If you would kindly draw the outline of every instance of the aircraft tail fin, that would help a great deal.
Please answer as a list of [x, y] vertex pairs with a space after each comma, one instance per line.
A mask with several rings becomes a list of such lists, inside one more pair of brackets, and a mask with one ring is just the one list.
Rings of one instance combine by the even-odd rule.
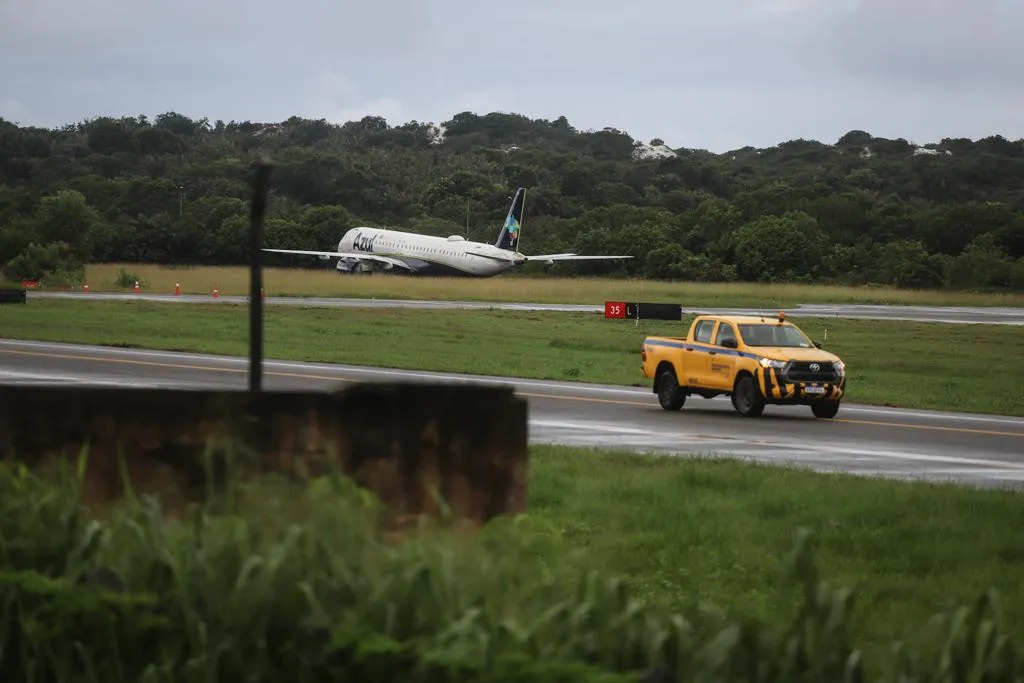
[[505, 221], [494, 246], [500, 249], [512, 251], [516, 251], [519, 241], [524, 210], [525, 188], [518, 187], [511, 204]]

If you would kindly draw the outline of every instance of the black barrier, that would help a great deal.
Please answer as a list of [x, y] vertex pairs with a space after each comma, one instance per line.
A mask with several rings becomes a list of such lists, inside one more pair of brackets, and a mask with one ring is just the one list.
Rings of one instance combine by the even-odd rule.
[[629, 319], [672, 320], [678, 321], [682, 319], [682, 306], [678, 304], [635, 302], [623, 302], [605, 301], [605, 318]]
[[644, 303], [627, 303], [626, 310], [626, 317], [632, 319], [669, 320], [673, 320], [678, 321], [682, 319], [682, 306], [678, 304], [656, 303]]
[[27, 301], [27, 295], [26, 290], [22, 289], [8, 288], [0, 288], [0, 304], [5, 304], [18, 303], [25, 304]]

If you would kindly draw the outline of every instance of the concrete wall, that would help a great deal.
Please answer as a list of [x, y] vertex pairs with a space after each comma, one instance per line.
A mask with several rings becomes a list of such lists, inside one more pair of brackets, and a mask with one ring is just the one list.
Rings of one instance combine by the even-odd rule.
[[501, 514], [516, 514], [525, 510], [527, 454], [527, 404], [509, 388], [414, 383], [385, 385], [360, 383], [335, 392], [266, 392], [251, 397], [246, 392], [70, 387], [0, 387], [0, 459], [23, 462], [35, 471], [46, 472], [64, 457], [73, 467], [83, 446], [90, 448], [83, 491], [88, 505], [120, 499], [124, 490], [118, 453], [122, 451], [133, 488], [140, 493], [159, 493], [164, 504], [170, 509], [204, 498], [207, 483], [221, 484], [229, 465], [243, 478], [259, 472], [298, 476], [329, 471], [331, 458], [358, 483], [374, 491], [394, 515], [401, 517], [439, 512], [429, 487], [434, 487], [457, 518], [479, 524]]

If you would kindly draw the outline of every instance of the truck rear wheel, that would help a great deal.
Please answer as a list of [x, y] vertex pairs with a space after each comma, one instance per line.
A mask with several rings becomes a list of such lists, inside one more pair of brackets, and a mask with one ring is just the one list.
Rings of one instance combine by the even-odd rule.
[[732, 404], [738, 413], [746, 417], [756, 417], [761, 415], [765, 406], [765, 402], [752, 376], [746, 374], [736, 382], [732, 396]]
[[685, 402], [686, 395], [679, 386], [675, 372], [671, 367], [666, 367], [657, 375], [657, 392], [659, 403], [664, 410], [679, 411]]
[[832, 418], [837, 414], [840, 406], [840, 401], [836, 400], [820, 400], [812, 403], [811, 406], [812, 414], [818, 418]]

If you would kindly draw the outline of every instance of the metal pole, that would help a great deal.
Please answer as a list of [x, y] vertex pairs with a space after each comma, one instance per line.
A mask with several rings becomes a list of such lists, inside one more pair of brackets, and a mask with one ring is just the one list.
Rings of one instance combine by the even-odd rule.
[[253, 393], [261, 392], [263, 346], [262, 267], [263, 222], [268, 199], [270, 175], [273, 167], [268, 161], [264, 160], [257, 164], [251, 211], [250, 248], [250, 355], [249, 390]]

